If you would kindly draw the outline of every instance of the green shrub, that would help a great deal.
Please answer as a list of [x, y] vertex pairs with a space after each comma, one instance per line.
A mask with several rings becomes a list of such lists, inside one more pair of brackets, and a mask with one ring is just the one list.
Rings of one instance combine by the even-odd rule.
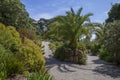
[[32, 41], [26, 38], [25, 37], [24, 42], [21, 47], [19, 51], [19, 54], [17, 55], [19, 55], [21, 60], [23, 61], [24, 65], [25, 66], [27, 70], [32, 71], [38, 70], [36, 71], [43, 69], [44, 68], [45, 60], [43, 57], [43, 52], [39, 46], [38, 46]]
[[58, 59], [63, 61], [65, 59], [65, 55], [63, 54], [65, 54], [64, 50], [64, 46], [59, 46], [61, 47], [58, 47], [55, 51], [54, 57]]
[[78, 46], [77, 48], [81, 50], [85, 53], [87, 54], [88, 52], [87, 48], [85, 43], [81, 42], [80, 43], [79, 41]]
[[14, 52], [18, 51], [20, 44], [21, 46], [21, 41], [19, 33], [15, 30], [15, 28], [10, 26], [6, 27], [2, 24], [0, 22], [0, 44], [2, 44], [6, 49], [10, 49], [13, 53]]
[[56, 50], [54, 55], [55, 57], [56, 58], [63, 61], [69, 61], [75, 63], [82, 64], [86, 64], [86, 58], [87, 60], [85, 48], [81, 46], [77, 47], [79, 48], [73, 49], [69, 48], [69, 46], [65, 45], [61, 45], [63, 46], [58, 47]]
[[99, 57], [104, 60], [110, 62], [112, 62], [112, 57], [103, 44], [99, 50]]
[[36, 72], [34, 73], [27, 78], [27, 80], [52, 80], [52, 77], [46, 72]]
[[23, 42], [22, 44], [21, 38], [18, 32], [13, 27], [9, 26], [6, 27], [6, 26], [0, 23], [0, 80], [2, 79], [3, 80], [8, 77], [18, 73], [24, 73], [24, 71], [35, 71], [44, 70], [45, 59], [44, 59], [43, 55], [43, 51], [40, 49], [42, 49], [40, 45], [39, 46], [32, 41], [28, 39], [23, 37]]
[[79, 55], [80, 58], [78, 63], [81, 64], [86, 64], [87, 56], [88, 51], [85, 44], [83, 43], [79, 43], [78, 48], [80, 52], [81, 53], [83, 54]]
[[52, 49], [52, 51], [54, 55], [55, 51], [58, 47], [63, 45], [63, 43], [61, 42], [54, 41], [50, 41], [50, 44], [49, 44], [51, 51]]
[[20, 62], [16, 56], [16, 53], [18, 53], [20, 45], [21, 45], [21, 40], [18, 32], [11, 26], [7, 26], [7, 27], [1, 23], [0, 24], [0, 77], [3, 78], [7, 78], [7, 77], [17, 73], [22, 72], [23, 68], [23, 66], [21, 62]]
[[9, 76], [14, 75], [14, 74], [22, 72], [23, 68], [23, 65], [22, 64], [13, 53], [8, 50], [6, 50], [1, 44], [0, 46], [0, 80], [3, 80]]
[[99, 43], [96, 42], [92, 44], [94, 45], [91, 46], [91, 51], [93, 55], [99, 55], [99, 50], [101, 46]]

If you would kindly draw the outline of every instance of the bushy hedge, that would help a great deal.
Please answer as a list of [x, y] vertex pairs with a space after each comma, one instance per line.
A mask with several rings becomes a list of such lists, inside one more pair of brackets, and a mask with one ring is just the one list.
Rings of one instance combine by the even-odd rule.
[[99, 57], [104, 60], [110, 62], [114, 61], [112, 59], [112, 54], [111, 56], [107, 49], [104, 45], [101, 45], [101, 48], [99, 50]]
[[8, 77], [14, 74], [19, 73], [23, 73], [25, 71], [29, 71], [42, 70], [44, 69], [45, 59], [43, 57], [43, 51], [42, 51], [40, 46], [36, 45], [33, 41], [28, 39], [24, 37], [23, 38], [22, 40], [20, 36], [20, 35], [16, 30], [16, 29], [11, 26], [6, 26], [0, 23], [0, 79], [4, 79], [3, 80]]
[[23, 61], [24, 65], [27, 69], [28, 70], [33, 71], [34, 70], [38, 70], [36, 71], [43, 69], [44, 68], [45, 60], [43, 57], [43, 52], [39, 46], [38, 46], [32, 41], [26, 38], [25, 37], [24, 42], [21, 46], [19, 50], [19, 54], [17, 55], [19, 55], [21, 60]]
[[13, 52], [18, 51], [19, 47], [21, 44], [21, 39], [19, 34], [15, 29], [14, 27], [10, 26], [4, 27], [6, 26], [0, 23], [0, 44], [1, 44], [6, 48], [4, 49], [9, 49]]
[[3, 80], [9, 76], [14, 75], [18, 73], [21, 73], [23, 70], [23, 66], [22, 62], [20, 62], [18, 58], [9, 50], [5, 49], [0, 43], [0, 80]]

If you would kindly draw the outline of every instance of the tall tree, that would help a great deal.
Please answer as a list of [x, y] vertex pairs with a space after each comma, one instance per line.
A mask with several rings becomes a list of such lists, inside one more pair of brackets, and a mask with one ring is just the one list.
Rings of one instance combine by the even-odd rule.
[[9, 25], [14, 26], [18, 28], [23, 27], [28, 27], [32, 26], [31, 19], [29, 18], [29, 14], [28, 13], [25, 9], [24, 3], [23, 5], [20, 0], [0, 0], [0, 22], [4, 23], [5, 25]]
[[112, 7], [108, 13], [108, 20], [107, 18], [106, 23], [111, 22], [113, 22], [115, 20], [120, 20], [120, 3], [115, 3], [117, 4], [112, 5]]

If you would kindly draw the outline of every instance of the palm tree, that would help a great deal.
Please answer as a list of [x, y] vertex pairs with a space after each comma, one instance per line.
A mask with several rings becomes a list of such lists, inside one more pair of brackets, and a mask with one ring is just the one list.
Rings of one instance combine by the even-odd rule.
[[96, 36], [96, 39], [95, 40], [99, 42], [100, 41], [102, 40], [105, 32], [106, 28], [104, 25], [104, 24], [97, 23], [93, 23], [94, 29], [93, 34], [97, 35]]
[[87, 21], [89, 21], [89, 16], [93, 15], [90, 13], [89, 13], [85, 15], [81, 16], [82, 8], [80, 8], [77, 12], [76, 14], [75, 12], [72, 7], [71, 10], [66, 12], [66, 16], [63, 17], [62, 15], [62, 17], [60, 16], [55, 19], [59, 22], [59, 26], [57, 27], [59, 31], [58, 30], [58, 35], [63, 37], [61, 38], [67, 41], [70, 48], [76, 48], [77, 46], [79, 37], [83, 35], [81, 34], [84, 34], [86, 31], [85, 27], [82, 25]]
[[84, 26], [86, 31], [84, 36], [86, 37], [82, 40], [86, 45], [87, 49], [90, 49], [92, 42], [91, 44], [92, 37], [94, 33], [95, 29], [93, 23], [88, 23], [84, 24]]

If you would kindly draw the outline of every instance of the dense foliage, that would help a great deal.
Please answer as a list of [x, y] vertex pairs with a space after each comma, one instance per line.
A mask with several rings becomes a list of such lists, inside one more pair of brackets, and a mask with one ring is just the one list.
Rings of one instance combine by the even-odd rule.
[[105, 46], [105, 47], [108, 51], [110, 57], [111, 56], [113, 62], [118, 63], [116, 64], [120, 64], [120, 59], [119, 61], [120, 57], [120, 46], [119, 48], [120, 42], [120, 21], [114, 21], [114, 22], [107, 25], [108, 29], [106, 32], [106, 35], [104, 40]]
[[43, 50], [42, 52], [41, 47], [37, 46], [34, 42], [26, 38], [24, 39], [24, 43], [22, 44], [20, 49], [19, 50], [19, 54], [18, 55], [22, 57], [20, 58], [23, 62], [25, 67], [26, 67], [27, 70], [32, 71], [36, 71], [37, 70], [38, 71], [42, 69], [44, 69], [45, 60], [44, 59], [42, 55], [43, 55]]
[[5, 27], [4, 25], [0, 23], [0, 50], [1, 48], [0, 53], [0, 65], [4, 67], [1, 67], [2, 70], [0, 70], [1, 71], [0, 73], [0, 77], [5, 78], [9, 76], [10, 75], [12, 75], [21, 71], [23, 70], [21, 70], [22, 66], [21, 63], [17, 58], [17, 56], [15, 56], [19, 49], [21, 42], [21, 40], [19, 34], [13, 27], [9, 26], [10, 27]]
[[43, 70], [44, 68], [45, 61], [42, 55], [43, 55], [43, 50], [42, 52], [41, 47], [36, 44], [31, 40], [28, 39], [24, 37], [23, 40], [23, 42], [19, 34], [15, 29], [15, 28], [11, 26], [7, 26], [7, 27], [4, 25], [0, 23], [0, 67], [1, 65], [0, 70], [0, 79], [4, 79], [17, 73], [23, 73], [25, 71], [34, 71]]
[[25, 9], [24, 3], [23, 5], [20, 0], [0, 0], [0, 22], [1, 22], [8, 26], [10, 25], [11, 26], [15, 26], [17, 29], [21, 27], [32, 28], [33, 26], [32, 21], [33, 21], [30, 17], [29, 19], [29, 15]]
[[[20, 2], [22, 1], [18, 0], [0, 0], [0, 36], [0, 80], [4, 80], [8, 78], [9, 77], [13, 77], [17, 75], [15, 74], [21, 74], [26, 76], [32, 73], [32, 72], [39, 71], [43, 71], [45, 70], [44, 66], [45, 62], [45, 60], [43, 56], [44, 52], [42, 50], [43, 47], [41, 45], [40, 36], [38, 37], [39, 33], [37, 36], [36, 34], [37, 24], [35, 20], [29, 17], [29, 15], [25, 8], [25, 5]], [[48, 78], [47, 73], [44, 73], [43, 76], [40, 72], [39, 75], [42, 75], [44, 79], [44, 75], [46, 77], [45, 80], [49, 80], [46, 78]], [[6, 25], [3, 25], [4, 23]], [[34, 77], [36, 75], [35, 73]], [[2, 22], [3, 24], [1, 24]]]
[[7, 48], [6, 50], [4, 46], [0, 44], [0, 80], [3, 80], [9, 76], [10, 76], [14, 75], [23, 71], [23, 66], [22, 62], [20, 62], [16, 56], [8, 49]]
[[107, 18], [106, 23], [113, 22], [116, 20], [120, 20], [120, 4], [118, 3], [114, 4], [113, 3], [112, 7], [108, 13], [108, 20]]

